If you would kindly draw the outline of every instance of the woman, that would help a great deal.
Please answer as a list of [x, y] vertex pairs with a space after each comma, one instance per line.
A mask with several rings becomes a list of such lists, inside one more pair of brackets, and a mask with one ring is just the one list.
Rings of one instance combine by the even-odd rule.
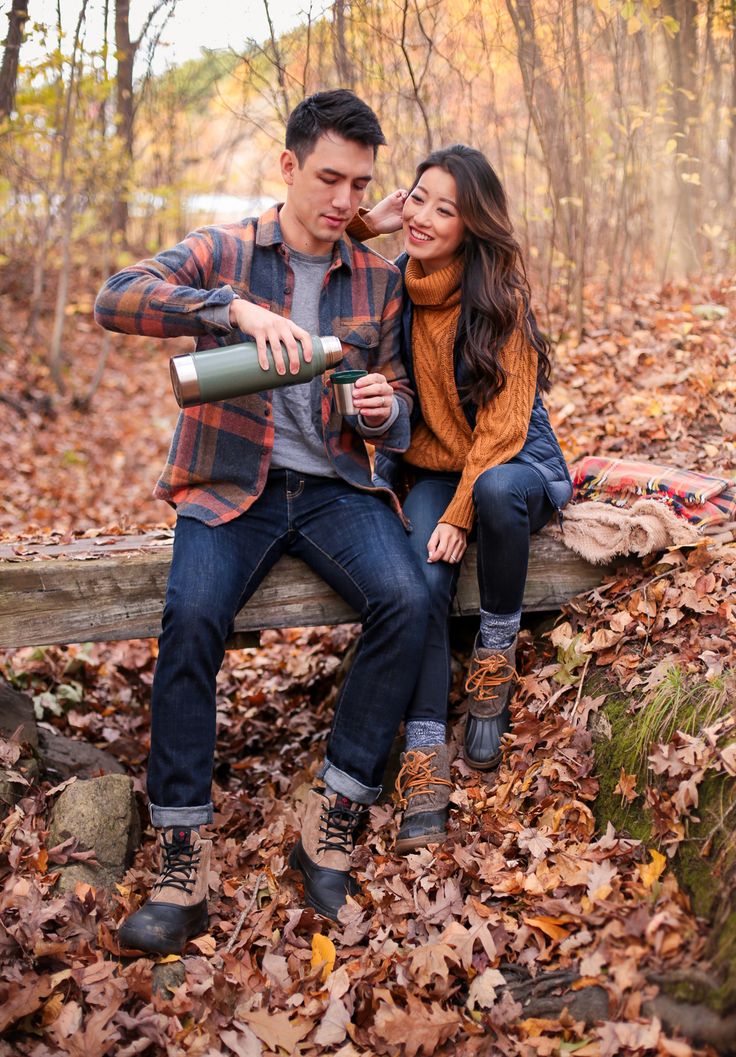
[[394, 465], [384, 456], [377, 459], [376, 472], [396, 485], [396, 470], [404, 479], [405, 511], [413, 525], [412, 544], [422, 560], [431, 595], [430, 624], [421, 671], [406, 717], [406, 747], [397, 784], [405, 811], [397, 843], [398, 852], [411, 851], [444, 837], [451, 786], [445, 731], [451, 673], [448, 616], [469, 534], [477, 534], [480, 629], [468, 671], [464, 756], [469, 765], [486, 772], [498, 765], [502, 735], [510, 729], [509, 702], [515, 679], [515, 651], [528, 563], [529, 541], [572, 496], [570, 477], [540, 396], [549, 386], [549, 346], [536, 327], [520, 248], [513, 235], [505, 194], [494, 170], [480, 151], [458, 144], [432, 153], [419, 166], [410, 192], [396, 191], [361, 218], [366, 227], [351, 226], [350, 234], [366, 237], [403, 228], [406, 252], [396, 261], [404, 273], [403, 354], [418, 396], [410, 448]]

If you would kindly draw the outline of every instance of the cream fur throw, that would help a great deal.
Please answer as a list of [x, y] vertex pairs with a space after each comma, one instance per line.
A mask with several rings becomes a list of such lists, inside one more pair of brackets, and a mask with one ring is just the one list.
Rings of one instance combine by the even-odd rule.
[[620, 555], [634, 554], [641, 557], [670, 547], [696, 543], [702, 536], [698, 529], [677, 516], [667, 505], [654, 499], [640, 498], [624, 508], [601, 502], [585, 501], [569, 505], [563, 512], [563, 527], [555, 532], [564, 542], [566, 546], [592, 564], [603, 564]]

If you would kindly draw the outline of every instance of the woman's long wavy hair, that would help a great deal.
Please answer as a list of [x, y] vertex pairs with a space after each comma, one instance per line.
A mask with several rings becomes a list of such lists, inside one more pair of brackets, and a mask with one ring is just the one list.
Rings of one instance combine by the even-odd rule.
[[496, 172], [481, 152], [466, 145], [458, 144], [434, 151], [417, 167], [414, 187], [427, 169], [437, 167], [450, 174], [456, 182], [458, 211], [466, 229], [459, 332], [464, 340], [464, 358], [469, 374], [469, 384], [461, 397], [482, 406], [506, 386], [506, 374], [500, 362], [500, 352], [520, 323], [527, 339], [536, 351], [538, 358], [537, 385], [543, 392], [550, 388], [550, 346], [539, 330], [530, 307], [530, 290], [520, 246], [514, 237], [505, 193]]

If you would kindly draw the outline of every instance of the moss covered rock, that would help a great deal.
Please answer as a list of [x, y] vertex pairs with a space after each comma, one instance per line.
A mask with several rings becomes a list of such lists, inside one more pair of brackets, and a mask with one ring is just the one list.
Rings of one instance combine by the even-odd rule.
[[[616, 684], [597, 673], [586, 681], [585, 691], [593, 697], [605, 693], [607, 701], [591, 721], [600, 791], [593, 807], [597, 823], [603, 830], [610, 821], [618, 831], [669, 853], [672, 869], [692, 902], [694, 912], [711, 924], [707, 953], [713, 972], [677, 980], [671, 990], [680, 1001], [704, 1003], [721, 1015], [736, 1009], [736, 781], [728, 769], [734, 737], [732, 685], [726, 679], [706, 684], [690, 684], [678, 670], [671, 669], [644, 702], [641, 695], [623, 693]], [[680, 764], [684, 757], [703, 765], [690, 770]]]

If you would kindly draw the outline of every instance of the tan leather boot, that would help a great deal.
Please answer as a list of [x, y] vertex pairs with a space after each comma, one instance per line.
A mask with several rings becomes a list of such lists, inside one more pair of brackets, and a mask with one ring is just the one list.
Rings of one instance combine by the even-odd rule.
[[443, 840], [446, 835], [446, 829], [449, 812], [449, 797], [451, 788], [449, 747], [443, 743], [405, 751], [401, 758], [401, 767], [396, 782], [396, 791], [404, 814], [395, 847], [398, 853], [404, 854]]
[[161, 859], [161, 875], [153, 887], [151, 896], [138, 911], [125, 920], [119, 931], [119, 942], [122, 947], [164, 954], [180, 953], [188, 940], [206, 930], [208, 920], [207, 905], [208, 879], [211, 859], [212, 841], [201, 838], [196, 828], [176, 827], [159, 833], [159, 843]]
[[503, 734], [510, 730], [510, 712], [509, 703], [517, 678], [515, 664], [516, 639], [504, 652], [475, 646], [466, 683], [468, 713], [467, 714], [464, 741], [464, 754], [467, 764], [479, 770], [490, 770], [497, 766], [501, 758], [500, 742]]
[[338, 794], [327, 795], [323, 788], [314, 788], [309, 791], [300, 839], [291, 853], [289, 861], [291, 866], [302, 873], [307, 904], [326, 917], [336, 920], [338, 910], [345, 904], [347, 895], [355, 895], [360, 889], [350, 873], [350, 857], [353, 850], [355, 833], [365, 813], [364, 807]]

